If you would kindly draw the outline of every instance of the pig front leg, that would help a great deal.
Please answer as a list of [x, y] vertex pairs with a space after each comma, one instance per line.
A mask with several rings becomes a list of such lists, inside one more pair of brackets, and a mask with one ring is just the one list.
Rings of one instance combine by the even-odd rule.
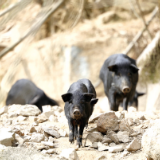
[[69, 142], [73, 143], [74, 141], [74, 126], [71, 119], [68, 119], [69, 131]]
[[108, 99], [109, 99], [110, 109], [114, 111], [118, 111], [118, 105], [116, 105], [116, 98], [115, 93], [112, 89], [111, 91], [110, 89]]
[[79, 128], [78, 133], [77, 142], [77, 146], [78, 148], [82, 146], [82, 141], [83, 131], [86, 124], [84, 123], [82, 123]]
[[129, 102], [128, 98], [125, 98], [123, 101], [123, 110], [126, 110], [127, 111], [128, 106], [128, 102]]

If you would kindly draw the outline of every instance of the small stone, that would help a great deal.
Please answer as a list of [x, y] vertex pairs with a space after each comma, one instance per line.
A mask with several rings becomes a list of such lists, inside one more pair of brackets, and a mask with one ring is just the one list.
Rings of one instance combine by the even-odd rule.
[[109, 152], [112, 153], [120, 152], [124, 150], [123, 145], [115, 145], [117, 146], [109, 147]]
[[48, 149], [49, 149], [49, 146], [47, 146], [41, 143], [31, 142], [25, 142], [24, 145], [25, 146], [28, 148], [33, 149], [33, 148], [37, 150]]
[[61, 137], [67, 137], [68, 136], [67, 132], [61, 129], [58, 130], [58, 131]]
[[36, 128], [33, 126], [31, 126], [29, 130], [30, 133], [36, 132]]
[[43, 150], [42, 153], [47, 154], [51, 154], [55, 153], [56, 155], [56, 153], [55, 149], [49, 149], [47, 150]]
[[8, 116], [9, 118], [13, 118], [18, 116], [18, 114], [16, 113], [9, 113]]
[[48, 142], [52, 142], [53, 143], [54, 142], [54, 138], [50, 136], [49, 137]]
[[97, 124], [97, 128], [99, 132], [106, 133], [107, 130], [109, 129], [115, 131], [117, 131], [119, 128], [117, 115], [116, 117], [115, 112], [111, 111], [109, 112], [108, 112], [104, 114], [102, 114], [98, 120]]
[[103, 151], [108, 150], [109, 146], [107, 146], [103, 144], [100, 142], [98, 142], [98, 151]]
[[107, 134], [109, 138], [113, 141], [118, 144], [119, 142], [119, 140], [116, 133], [113, 131], [108, 131]]
[[97, 149], [98, 147], [98, 142], [93, 142], [91, 146], [89, 147]]
[[41, 141], [41, 143], [47, 146], [52, 147], [55, 145], [51, 142], [49, 142]]
[[116, 112], [115, 113], [115, 114], [119, 120], [123, 120], [121, 119], [125, 118], [125, 114], [122, 112], [118, 112], [120, 111]]
[[32, 122], [36, 122], [38, 118], [34, 116], [29, 116], [29, 121]]
[[99, 132], [92, 132], [94, 133], [89, 133], [86, 138], [85, 145], [85, 146], [89, 146], [92, 145], [93, 142], [101, 142], [103, 138], [103, 135]]
[[97, 158], [95, 159], [98, 160], [107, 160], [107, 159], [106, 155], [102, 155]]
[[23, 116], [22, 116], [18, 116], [17, 119], [18, 122], [24, 121], [28, 118]]
[[109, 146], [112, 147], [117, 145], [114, 143], [110, 143]]
[[42, 129], [47, 133], [50, 135], [51, 135], [57, 138], [60, 138], [60, 134], [53, 128], [52, 127], [42, 126]]
[[105, 135], [103, 138], [102, 143], [111, 143], [112, 141], [109, 137]]
[[52, 107], [49, 105], [44, 105], [46, 106], [42, 106], [42, 110], [44, 114], [44, 112], [52, 111]]
[[8, 115], [9, 114], [5, 113], [1, 115], [1, 119], [2, 119], [5, 120], [3, 119], [8, 119]]
[[49, 118], [49, 121], [53, 122], [57, 122], [58, 121], [56, 117], [53, 115], [52, 114]]
[[126, 147], [127, 151], [136, 151], [140, 149], [141, 149], [141, 143], [139, 143], [139, 142], [136, 138]]
[[125, 131], [119, 131], [117, 134], [117, 135], [119, 142], [121, 142], [125, 143], [130, 141], [129, 136], [129, 132]]
[[119, 124], [119, 130], [122, 131], [126, 131], [130, 132], [130, 130], [131, 130], [127, 120], [126, 119], [122, 119]]
[[126, 150], [124, 150], [121, 155], [121, 159], [122, 158], [128, 155], [130, 153]]
[[70, 148], [68, 149], [64, 149], [59, 156], [60, 160], [79, 160], [79, 158], [77, 154], [75, 149], [74, 148]]
[[19, 143], [17, 144], [22, 145], [24, 143], [24, 139], [20, 136], [17, 134], [15, 134], [15, 140]]
[[5, 125], [11, 125], [12, 124], [12, 120], [8, 119], [4, 119], [3, 122]]
[[0, 133], [0, 144], [7, 146], [12, 146], [12, 142], [14, 139], [14, 133], [11, 129], [7, 128], [1, 128]]
[[128, 111], [129, 113], [136, 112], [138, 110], [134, 107], [128, 107]]
[[55, 114], [54, 113], [56, 112], [52, 111], [48, 111], [43, 113], [42, 113], [45, 117], [49, 119], [49, 118], [52, 114], [54, 117]]
[[20, 115], [25, 116], [36, 116], [40, 114], [41, 112], [37, 106], [31, 105], [23, 105], [23, 107], [22, 105], [17, 113]]
[[45, 138], [43, 134], [37, 133], [33, 133], [30, 140], [32, 142], [37, 142], [38, 143], [42, 141], [43, 139], [44, 141], [44, 137]]

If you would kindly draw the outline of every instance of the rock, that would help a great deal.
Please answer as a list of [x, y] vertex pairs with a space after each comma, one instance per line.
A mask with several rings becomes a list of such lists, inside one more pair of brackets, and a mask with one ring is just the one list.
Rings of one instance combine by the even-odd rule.
[[50, 147], [54, 147], [54, 144], [52, 142], [48, 142], [42, 141], [41, 143], [45, 145]]
[[2, 119], [5, 120], [3, 119], [8, 119], [8, 115], [9, 114], [5, 113], [1, 115], [1, 119]]
[[57, 138], [60, 138], [60, 134], [57, 132], [59, 131], [57, 131], [52, 127], [42, 126], [42, 129], [47, 133], [50, 135], [51, 135]]
[[48, 111], [41, 114], [43, 115], [47, 118], [49, 119], [49, 118], [52, 114], [54, 117], [55, 113], [54, 111]]
[[42, 153], [47, 154], [51, 154], [56, 153], [55, 149], [49, 149], [47, 150], [43, 150]]
[[33, 126], [31, 126], [29, 130], [30, 133], [37, 132], [36, 128]]
[[149, 128], [144, 134], [142, 138], [142, 147], [143, 151], [146, 155], [148, 159], [159, 160], [160, 158], [160, 148], [159, 150], [160, 146], [160, 119], [156, 120], [155, 119], [153, 123], [152, 121], [152, 124], [151, 128]]
[[106, 155], [102, 155], [97, 158], [94, 160], [107, 160], [107, 156]]
[[115, 112], [111, 111], [109, 112], [108, 112], [100, 116], [100, 118], [98, 120], [97, 124], [97, 128], [99, 132], [106, 133], [107, 130], [109, 129], [115, 131], [119, 129], [118, 120], [117, 115], [116, 117]]
[[21, 105], [14, 105], [16, 104], [9, 106], [8, 109], [8, 113], [17, 113], [17, 111], [19, 111], [21, 107]]
[[55, 158], [53, 157], [48, 156], [50, 155], [45, 155], [37, 151], [32, 148], [33, 149], [29, 149], [22, 147], [8, 147], [4, 148], [0, 155], [0, 159], [5, 160], [52, 160]]
[[49, 118], [49, 121], [53, 122], [57, 122], [58, 121], [56, 117], [53, 115], [52, 114]]
[[20, 115], [25, 116], [36, 116], [40, 114], [41, 112], [37, 106], [31, 105], [23, 105], [23, 107], [22, 105], [17, 113]]
[[110, 131], [108, 130], [107, 134], [110, 139], [116, 143], [119, 143], [119, 140], [116, 133], [114, 131]]
[[117, 145], [114, 143], [110, 143], [109, 146], [112, 147]]
[[67, 137], [68, 136], [67, 132], [61, 129], [58, 130], [58, 131], [61, 137]]
[[98, 151], [103, 151], [108, 150], [109, 146], [107, 145], [105, 145], [100, 142], [98, 142]]
[[54, 142], [54, 138], [50, 136], [49, 135], [48, 142], [52, 142], [53, 143]]
[[40, 114], [38, 117], [37, 122], [40, 123], [47, 121], [48, 119], [44, 114]]
[[44, 105], [46, 106], [42, 106], [42, 110], [44, 114], [44, 112], [52, 111], [52, 107], [49, 105]]
[[101, 142], [103, 138], [103, 135], [99, 132], [92, 132], [94, 133], [89, 133], [86, 138], [85, 145], [85, 146], [89, 146], [93, 144], [91, 143], [97, 142]]
[[97, 119], [98, 121], [99, 117], [103, 114], [102, 113], [97, 116], [93, 117], [90, 118], [89, 123], [94, 123]]
[[87, 128], [87, 132], [93, 132], [97, 131], [97, 127], [92, 128], [88, 129]]
[[12, 124], [12, 120], [8, 119], [4, 119], [3, 122], [5, 125], [11, 125]]
[[19, 143], [17, 144], [22, 145], [24, 143], [24, 139], [20, 136], [17, 134], [15, 134], [15, 140]]
[[46, 146], [45, 144], [33, 142], [25, 142], [24, 145], [26, 147], [32, 149], [40, 150], [45, 149], [49, 149], [49, 146]]
[[93, 142], [90, 147], [93, 148], [97, 149], [98, 147], [98, 142]]
[[18, 122], [24, 121], [28, 118], [23, 116], [22, 116], [18, 116], [17, 119]]
[[37, 133], [33, 133], [31, 137], [30, 142], [37, 142], [38, 143], [44, 140], [44, 138], [45, 138], [43, 134]]
[[103, 138], [102, 143], [111, 143], [112, 141], [109, 137], [105, 135]]
[[119, 124], [119, 130], [122, 131], [126, 131], [130, 132], [130, 130], [131, 130], [127, 120], [126, 119], [122, 119]]
[[136, 138], [126, 147], [127, 151], [136, 151], [140, 149], [141, 149], [141, 144]]
[[119, 120], [121, 120], [126, 117], [125, 116], [124, 112], [123, 112], [117, 111], [119, 112], [115, 112], [115, 114]]
[[129, 118], [127, 119], [128, 121], [129, 126], [135, 125], [134, 124], [133, 118]]
[[30, 122], [36, 122], [38, 118], [34, 116], [29, 116], [29, 118], [28, 118]]
[[11, 129], [7, 128], [1, 128], [0, 133], [0, 144], [7, 146], [12, 146], [12, 142], [14, 139], [14, 133]]
[[125, 143], [130, 141], [129, 136], [129, 132], [125, 131], [119, 131], [117, 134], [117, 135], [119, 142], [121, 142]]
[[0, 115], [1, 115], [8, 112], [8, 106], [3, 106], [5, 107], [0, 108]]
[[4, 149], [8, 148], [4, 145], [0, 144], [0, 151], [1, 153]]
[[128, 111], [129, 113], [136, 112], [138, 110], [134, 107], [128, 107]]
[[120, 152], [124, 150], [123, 145], [115, 145], [117, 146], [109, 147], [109, 152], [112, 153]]
[[8, 116], [9, 118], [13, 118], [18, 116], [18, 114], [13, 112], [14, 113], [9, 113]]
[[68, 149], [64, 149], [59, 156], [59, 160], [79, 160], [79, 158], [77, 154], [75, 149], [74, 148], [70, 148]]
[[124, 150], [121, 155], [121, 159], [122, 158], [128, 155], [130, 153], [126, 150]]

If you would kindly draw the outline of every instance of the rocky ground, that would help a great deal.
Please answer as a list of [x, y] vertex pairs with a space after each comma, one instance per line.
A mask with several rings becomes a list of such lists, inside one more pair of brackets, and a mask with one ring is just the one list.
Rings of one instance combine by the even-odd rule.
[[121, 111], [115, 112], [111, 111], [99, 114], [98, 116], [92, 115], [89, 122], [88, 128], [85, 129], [83, 137], [83, 147], [77, 149], [76, 144], [70, 144], [68, 140], [68, 125], [62, 108], [57, 106], [52, 107], [50, 106], [43, 106], [43, 114], [36, 106], [28, 105], [23, 106], [19, 105], [11, 105], [13, 106], [1, 108], [0, 113], [0, 159], [5, 160], [15, 160], [19, 159], [28, 160], [48, 160], [52, 159], [63, 160], [89, 160], [87, 159], [100, 160], [106, 159], [115, 160], [119, 159], [132, 160], [136, 159], [139, 160], [143, 160], [151, 158], [155, 160], [160, 160], [159, 152], [160, 126], [159, 128], [160, 119], [160, 114], [156, 113], [137, 112], [132, 106], [128, 111]]

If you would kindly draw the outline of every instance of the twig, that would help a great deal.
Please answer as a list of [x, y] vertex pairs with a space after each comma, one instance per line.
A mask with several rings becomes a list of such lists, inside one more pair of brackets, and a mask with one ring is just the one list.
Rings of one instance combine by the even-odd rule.
[[55, 4], [57, 5], [51, 6], [50, 6], [48, 10], [46, 11], [48, 11], [44, 16], [43, 18], [42, 16], [40, 20], [40, 17], [36, 18], [40, 21], [37, 23], [37, 21], [34, 23], [29, 31], [17, 41], [15, 43], [8, 47], [1, 51], [3, 52], [0, 52], [0, 59], [10, 51], [12, 50], [19, 44], [27, 37], [35, 30], [41, 26], [51, 14], [53, 14], [60, 6], [64, 1], [65, 0], [60, 0]]
[[142, 30], [138, 32], [138, 33], [133, 39], [133, 40], [128, 46], [124, 52], [124, 54], [126, 54], [127, 55], [131, 50], [135, 44], [139, 39], [142, 35], [145, 30], [146, 30], [146, 26], [150, 26], [149, 25], [150, 23], [156, 15], [158, 11], [158, 7], [155, 7], [154, 11], [152, 12], [152, 16], [150, 18], [146, 23], [146, 25]]
[[141, 7], [139, 1], [140, 0], [136, 0], [137, 5], [140, 13], [140, 16], [144, 24], [144, 26], [145, 26], [150, 38], [151, 40], [152, 38], [152, 37], [147, 25], [147, 24], [143, 16]]

